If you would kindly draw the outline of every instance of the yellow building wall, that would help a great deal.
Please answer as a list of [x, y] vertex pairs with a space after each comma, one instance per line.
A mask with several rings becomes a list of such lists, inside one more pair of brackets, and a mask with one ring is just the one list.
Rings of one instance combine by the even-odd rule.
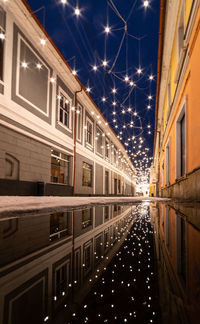
[[[161, 149], [160, 160], [160, 190], [162, 186], [162, 162], [164, 158], [164, 180], [163, 187], [166, 183], [165, 177], [166, 173], [165, 146], [170, 138], [170, 170], [169, 174], [170, 180], [170, 184], [175, 183], [176, 177], [176, 120], [185, 99], [186, 101], [186, 173], [187, 173], [200, 166], [200, 22], [200, 8], [198, 12], [193, 30], [192, 36], [189, 42], [189, 53], [190, 61], [182, 83], [182, 88], [179, 93], [179, 97], [171, 119], [167, 134], [165, 134], [165, 140]], [[174, 97], [177, 85], [174, 82], [177, 69], [177, 61], [178, 57], [177, 52], [177, 39], [175, 35], [171, 60], [171, 98], [173, 103], [173, 97]], [[192, 1], [188, 0], [186, 3], [186, 19], [188, 19], [191, 8]], [[164, 124], [166, 120], [166, 94], [165, 97], [165, 102], [163, 110], [163, 122], [162, 129], [165, 128]]]

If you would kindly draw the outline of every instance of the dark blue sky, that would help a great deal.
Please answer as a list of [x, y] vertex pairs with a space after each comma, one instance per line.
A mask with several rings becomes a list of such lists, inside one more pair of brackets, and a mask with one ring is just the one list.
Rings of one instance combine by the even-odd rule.
[[[142, 0], [68, 0], [64, 6], [60, 0], [26, 0], [34, 11], [44, 6], [46, 10], [42, 9], [35, 13], [53, 40], [72, 68], [76, 69], [79, 78], [85, 87], [89, 86], [91, 90], [90, 94], [126, 148], [135, 165], [145, 167], [150, 164], [145, 157], [152, 156], [153, 147], [154, 113], [155, 108], [156, 78], [159, 19], [159, 0], [149, 0], [149, 7], [145, 8]], [[73, 12], [77, 5], [81, 9], [81, 14], [78, 18]], [[107, 35], [104, 30], [107, 25], [111, 28], [111, 32]], [[105, 58], [108, 63], [107, 67], [103, 67], [102, 63]], [[137, 73], [138, 66], [142, 68], [142, 74]], [[151, 74], [155, 77], [152, 81], [148, 79]], [[129, 78], [128, 82], [123, 81], [127, 74]], [[97, 65], [97, 72], [93, 70], [93, 65]], [[125, 20], [127, 24], [127, 32], [125, 32]], [[116, 93], [111, 92], [113, 88], [117, 89]], [[131, 85], [129, 81], [133, 81], [135, 85]], [[148, 99], [148, 95], [152, 95], [152, 99]], [[101, 101], [104, 96], [106, 101]], [[147, 155], [142, 153], [147, 151]], [[147, 109], [149, 104], [151, 108]], [[120, 51], [120, 43], [122, 43]]]

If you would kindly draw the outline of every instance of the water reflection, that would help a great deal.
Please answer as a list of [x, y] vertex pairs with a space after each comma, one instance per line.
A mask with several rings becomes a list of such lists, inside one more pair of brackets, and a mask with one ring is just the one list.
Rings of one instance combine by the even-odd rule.
[[0, 323], [22, 324], [27, 323], [40, 323], [49, 322], [54, 318], [55, 322], [65, 323], [67, 317], [59, 319], [60, 310], [64, 307], [66, 302], [73, 304], [80, 302], [88, 292], [89, 288], [88, 281], [90, 276], [94, 282], [96, 280], [91, 276], [98, 267], [99, 275], [110, 259], [112, 255], [116, 253], [117, 245], [122, 243], [126, 235], [124, 233], [127, 227], [133, 220], [132, 214], [137, 206], [102, 206], [94, 208], [54, 213], [49, 215], [21, 216], [17, 218], [1, 220], [0, 241], [0, 301]]
[[163, 324], [170, 322], [173, 323], [199, 323], [199, 319], [197, 315], [200, 311], [200, 251], [199, 247], [200, 241], [200, 205], [185, 203], [180, 204], [171, 202], [170, 204], [159, 204], [158, 210], [155, 205], [151, 207], [151, 214], [155, 229], [155, 238], [159, 269], [160, 293], [160, 300], [162, 319]]
[[[160, 323], [155, 306], [158, 302], [155, 281], [159, 283], [159, 300], [162, 323], [199, 323], [197, 316], [200, 310], [200, 204], [172, 203], [145, 203], [135, 206], [123, 205], [97, 206], [97, 207], [53, 213], [49, 215], [21, 216], [17, 218], [8, 218], [0, 221], [0, 324], [38, 324], [46, 322], [59, 324], [74, 323], [84, 323], [89, 313], [92, 319], [97, 315], [97, 303], [105, 311], [110, 323], [122, 323], [125, 318], [128, 322], [141, 323]], [[150, 222], [154, 229], [154, 241], [157, 260], [155, 265], [153, 247], [152, 230]], [[103, 291], [106, 300], [101, 299], [101, 294], [93, 295], [97, 291]], [[104, 323], [104, 319], [98, 318], [94, 323]], [[91, 305], [91, 315], [89, 309], [84, 310], [85, 305]], [[82, 305], [81, 311], [77, 311], [77, 305]], [[112, 305], [116, 305], [117, 310], [111, 309]], [[110, 296], [106, 291], [107, 286], [110, 290]], [[79, 317], [73, 317], [76, 312]], [[87, 322], [94, 324], [93, 320]], [[81, 319], [83, 313], [85, 317]]]

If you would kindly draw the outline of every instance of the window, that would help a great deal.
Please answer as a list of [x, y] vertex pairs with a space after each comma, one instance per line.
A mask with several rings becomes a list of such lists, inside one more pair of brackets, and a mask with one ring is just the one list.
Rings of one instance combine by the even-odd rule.
[[107, 171], [105, 171], [105, 194], [108, 195], [109, 193], [109, 172]]
[[77, 112], [77, 117], [76, 130], [77, 134], [76, 132], [77, 140], [81, 141], [82, 125], [82, 108], [79, 104], [78, 107], [76, 114]]
[[91, 122], [88, 118], [86, 121], [86, 143], [90, 145], [91, 146], [93, 146], [93, 125], [92, 120]]
[[96, 130], [96, 149], [98, 153], [102, 155], [103, 153], [103, 135], [102, 137], [103, 133], [102, 131], [97, 125]]
[[170, 153], [169, 142], [166, 146], [166, 165], [165, 163], [166, 169], [166, 181], [165, 183], [166, 185], [170, 183]]
[[[0, 81], [3, 81], [3, 71], [4, 55], [4, 45], [5, 39], [4, 41], [3, 36], [2, 37], [0, 40]], [[6, 34], [5, 33], [5, 14], [4, 10], [0, 7], [0, 32], [2, 35]]]
[[50, 241], [53, 241], [59, 239], [68, 235], [68, 222], [69, 213], [67, 212], [64, 212], [60, 213], [55, 213], [50, 215]]
[[51, 182], [65, 184], [69, 184], [69, 156], [68, 156], [65, 154], [52, 150], [51, 155]]
[[185, 162], [186, 158], [185, 160], [186, 155], [185, 148], [185, 113], [180, 121], [180, 133], [181, 149], [181, 156], [180, 160], [181, 164], [181, 169], [180, 167], [181, 174], [179, 175], [183, 176], [185, 173], [185, 164], [186, 164]]
[[56, 269], [55, 274], [55, 297], [53, 298], [57, 298], [54, 300], [58, 300], [64, 296], [65, 296], [69, 283], [70, 267], [70, 262], [69, 260], [64, 264], [60, 266], [60, 267]]
[[121, 182], [119, 178], [118, 180], [118, 193], [122, 192], [121, 191]]
[[176, 177], [178, 178], [182, 176], [186, 173], [186, 124], [185, 103], [177, 119], [176, 124]]
[[83, 186], [92, 187], [92, 166], [84, 162], [83, 163], [83, 167], [82, 180], [82, 184]]
[[82, 210], [82, 229], [86, 228], [87, 227], [92, 225], [92, 208], [88, 209], [86, 209]]
[[170, 249], [170, 211], [168, 205], [166, 208], [166, 222], [165, 233], [166, 245], [169, 252]]
[[92, 241], [90, 241], [84, 244], [83, 252], [84, 250], [83, 255], [84, 271], [84, 275], [87, 275], [90, 271], [92, 268], [92, 249], [93, 249], [92, 245]]
[[67, 128], [71, 128], [71, 116], [70, 103], [70, 99], [62, 93], [60, 93], [59, 98], [59, 122], [66, 126]]
[[178, 274], [182, 284], [186, 285], [187, 263], [187, 254], [186, 235], [186, 224], [185, 220], [181, 217], [177, 215], [177, 268]]
[[104, 209], [104, 221], [108, 220], [109, 218], [109, 206], [105, 206]]
[[107, 138], [105, 141], [105, 157], [108, 158], [109, 158], [109, 141]]
[[178, 31], [178, 56], [180, 59], [181, 51], [183, 49], [184, 41], [184, 5], [183, 3], [181, 10], [180, 18], [179, 22]]
[[116, 148], [114, 148], [114, 153], [113, 151], [114, 154], [114, 156], [113, 161], [115, 165], [117, 161], [117, 155]]
[[171, 80], [169, 80], [167, 90], [167, 120], [168, 120], [171, 108]]

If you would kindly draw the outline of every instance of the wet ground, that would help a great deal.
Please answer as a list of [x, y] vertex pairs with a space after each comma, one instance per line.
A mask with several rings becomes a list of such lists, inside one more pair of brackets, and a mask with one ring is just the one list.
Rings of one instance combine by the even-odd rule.
[[179, 203], [171, 201], [167, 203], [161, 202], [143, 202], [139, 204], [90, 207], [78, 210], [68, 210], [26, 214], [0, 216], [0, 324], [38, 324], [47, 323], [51, 324], [94, 323], [130, 323], [197, 324], [200, 310], [200, 249], [196, 248], [200, 245], [200, 203]]

